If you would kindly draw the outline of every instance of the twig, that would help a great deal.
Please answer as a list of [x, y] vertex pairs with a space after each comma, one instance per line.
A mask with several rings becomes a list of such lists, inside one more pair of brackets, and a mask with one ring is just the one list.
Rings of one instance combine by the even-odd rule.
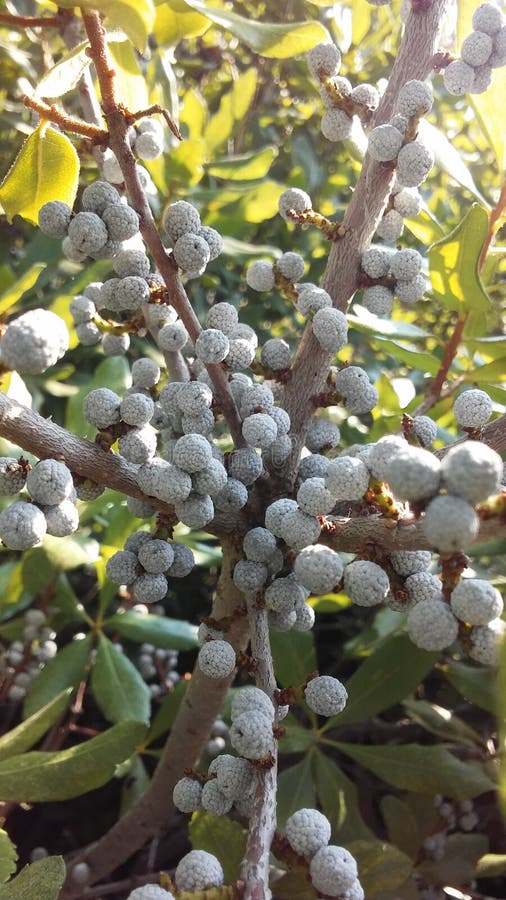
[[150, 872], [143, 875], [133, 876], [122, 880], [101, 885], [89, 889], [85, 889], [77, 900], [92, 900], [92, 898], [100, 898], [105, 895], [123, 892], [126, 897], [126, 892], [130, 892], [136, 888], [149, 884], [154, 884], [159, 885], [159, 872]]
[[107, 145], [109, 136], [107, 130], [99, 128], [95, 125], [84, 122], [68, 115], [53, 105], [50, 106], [26, 95], [23, 99], [24, 105], [28, 108], [38, 113], [40, 118], [51, 122], [57, 125], [63, 130], [78, 134], [90, 140], [94, 143], [103, 145]]
[[60, 27], [61, 23], [61, 17], [57, 15], [44, 17], [28, 16], [16, 15], [8, 13], [0, 13], [0, 23], [4, 23], [13, 27], [18, 28]]
[[[173, 814], [171, 799], [173, 788], [186, 767], [195, 766], [222, 705], [234, 675], [224, 679], [209, 679], [197, 667], [194, 671], [157, 767], [147, 791], [121, 819], [97, 842], [88, 849], [72, 857], [72, 864], [85, 860], [90, 867], [90, 884], [107, 875], [139, 849], [151, 838], [167, 827]], [[243, 607], [243, 598], [233, 583], [232, 576], [234, 565], [242, 555], [241, 544], [229, 539], [223, 541], [223, 564], [211, 615], [217, 620], [233, 617], [227, 638], [237, 650], [244, 650], [248, 639], [248, 624], [246, 615], [232, 615]], [[82, 890], [68, 879], [60, 896], [60, 900], [75, 900]]]
[[[196, 340], [202, 329], [182, 284], [178, 268], [172, 256], [168, 254], [162, 242], [143, 189], [140, 183], [136, 167], [136, 162], [128, 140], [128, 118], [116, 95], [115, 74], [110, 64], [104, 30], [98, 12], [83, 10], [83, 19], [90, 45], [90, 55], [95, 65], [101, 93], [103, 109], [109, 132], [109, 143], [119, 162], [131, 202], [140, 217], [140, 230], [167, 287], [172, 305], [183, 322], [192, 340]], [[239, 447], [244, 445], [239, 414], [228, 384], [228, 377], [220, 364], [211, 364], [207, 366], [212, 381], [217, 402], [227, 420], [234, 443]]]
[[[327, 267], [321, 285], [331, 294], [335, 308], [346, 310], [356, 290], [360, 255], [369, 245], [387, 203], [394, 176], [392, 171], [373, 161], [367, 154], [356, 186], [347, 209], [343, 222], [347, 232], [343, 238], [331, 245]], [[375, 125], [387, 122], [393, 113], [397, 96], [402, 85], [411, 79], [425, 79], [430, 72], [437, 47], [442, 21], [448, 4], [446, 0], [434, 0], [419, 11], [411, 9], [405, 27], [405, 31], [387, 88], [374, 118]], [[322, 393], [332, 356], [324, 351], [314, 337], [308, 323], [295, 357], [290, 381], [285, 388], [284, 405], [290, 416], [293, 450], [286, 469], [286, 485], [293, 485], [308, 422], [313, 412], [312, 398]]]

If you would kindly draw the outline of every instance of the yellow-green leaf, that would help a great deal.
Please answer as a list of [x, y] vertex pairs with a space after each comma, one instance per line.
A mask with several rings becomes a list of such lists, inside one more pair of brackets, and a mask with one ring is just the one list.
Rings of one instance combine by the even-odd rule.
[[143, 52], [149, 35], [153, 30], [155, 11], [152, 0], [93, 0], [93, 7], [98, 8], [113, 25], [123, 30], [137, 49]]
[[204, 134], [209, 157], [213, 156], [216, 148], [226, 142], [228, 138], [232, 133], [235, 123], [242, 122], [252, 102], [255, 93], [257, 80], [257, 70], [252, 67], [240, 75], [234, 83], [230, 91], [223, 95], [218, 111], [209, 121]]
[[0, 797], [15, 802], [41, 802], [71, 799], [103, 785], [112, 777], [117, 766], [129, 758], [143, 738], [146, 730], [146, 724], [137, 722], [122, 722], [81, 744], [59, 752], [35, 751], [11, 757], [0, 764]]
[[133, 111], [147, 108], [149, 104], [146, 82], [142, 74], [135, 54], [132, 45], [129, 41], [109, 42], [109, 48], [113, 61], [117, 79], [118, 93], [122, 102], [128, 109]]
[[490, 309], [491, 302], [482, 284], [478, 270], [479, 257], [488, 232], [488, 216], [486, 211], [477, 204], [473, 204], [466, 216], [449, 235], [431, 246], [429, 253], [430, 273], [434, 295], [448, 308], [463, 313], [469, 310], [479, 310], [484, 312]]
[[5, 831], [0, 828], [0, 881], [6, 881], [16, 868], [16, 863], [18, 856], [16, 848]]
[[[144, 50], [148, 36], [153, 30], [155, 15], [153, 0], [80, 0], [79, 6], [90, 9], [97, 10], [105, 15], [107, 20], [113, 25], [124, 31], [132, 42], [140, 51]], [[59, 7], [72, 8], [76, 5], [75, 0], [54, 0]]]
[[278, 154], [277, 148], [273, 147], [267, 147], [258, 152], [231, 156], [224, 159], [214, 161], [208, 168], [209, 174], [222, 179], [239, 180], [251, 180], [263, 178], [268, 172], [274, 160]]
[[66, 875], [66, 868], [62, 856], [51, 856], [37, 861], [24, 867], [18, 875], [7, 884], [0, 886], [0, 900], [44, 900], [57, 900]]
[[72, 687], [63, 691], [47, 704], [23, 722], [0, 738], [0, 760], [19, 754], [33, 746], [48, 730], [65, 710], [68, 705], [72, 691]]
[[407, 879], [412, 870], [412, 862], [406, 855], [392, 845], [378, 841], [354, 841], [347, 846], [357, 861], [360, 881], [368, 897], [372, 900], [382, 891], [395, 890]]
[[200, 0], [186, 0], [188, 6], [199, 12], [217, 25], [225, 28], [259, 54], [269, 58], [286, 59], [304, 53], [320, 42], [330, 38], [327, 29], [318, 22], [300, 22], [284, 24], [268, 23], [245, 18], [225, 9], [210, 6]]
[[166, 46], [175, 46], [181, 39], [200, 36], [211, 27], [210, 19], [190, 9], [183, 0], [167, 0], [157, 6], [154, 27], [154, 34], [159, 44]]
[[506, 135], [503, 117], [497, 114], [497, 110], [501, 109], [506, 91], [506, 72], [505, 68], [493, 69], [493, 80], [491, 85], [482, 95], [472, 94], [469, 98], [471, 103], [474, 108], [481, 126], [496, 157], [498, 169], [502, 173], [506, 160]]
[[246, 833], [240, 825], [224, 816], [215, 816], [201, 809], [192, 816], [189, 829], [192, 848], [214, 853], [220, 861], [224, 869], [225, 881], [230, 882], [234, 881], [239, 877], [240, 867], [246, 845]]
[[45, 262], [35, 263], [0, 295], [0, 316], [5, 313], [27, 292], [35, 285], [41, 272], [47, 267]]
[[39, 98], [56, 98], [65, 94], [77, 85], [80, 78], [91, 62], [91, 58], [86, 52], [89, 45], [87, 41], [80, 44], [67, 54], [41, 78], [36, 87], [35, 96]]
[[28, 138], [23, 145], [11, 168], [0, 186], [0, 201], [10, 223], [16, 213], [36, 225], [39, 211], [42, 205], [50, 200], [60, 200], [72, 207], [77, 193], [79, 170], [79, 158], [73, 145], [67, 137], [49, 126], [47, 122], [42, 122]]

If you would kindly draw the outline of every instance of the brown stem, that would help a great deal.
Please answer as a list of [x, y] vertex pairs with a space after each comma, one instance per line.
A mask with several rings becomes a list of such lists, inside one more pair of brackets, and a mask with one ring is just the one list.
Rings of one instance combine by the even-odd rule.
[[[113, 871], [151, 838], [167, 827], [173, 814], [172, 793], [175, 784], [182, 776], [185, 768], [196, 766], [204, 744], [207, 740], [234, 676], [222, 679], [209, 679], [196, 667], [149, 787], [145, 793], [129, 811], [95, 844], [72, 859], [72, 864], [85, 861], [91, 869], [89, 885]], [[243, 607], [243, 598], [233, 583], [232, 574], [236, 561], [242, 557], [242, 552], [233, 539], [224, 540], [222, 569], [212, 612], [213, 618], [220, 619], [233, 616], [227, 638], [237, 650], [245, 650], [248, 638], [247, 616], [232, 615]], [[73, 900], [83, 891], [68, 878], [59, 900]]]
[[[128, 140], [128, 123], [127, 116], [116, 95], [114, 70], [110, 66], [104, 30], [97, 12], [83, 10], [83, 19], [90, 44], [90, 55], [95, 65], [101, 93], [103, 107], [109, 133], [109, 143], [119, 162], [131, 202], [140, 217], [140, 230], [168, 290], [170, 302], [183, 322], [194, 343], [202, 329], [182, 284], [178, 268], [171, 254], [167, 255], [137, 173], [136, 162]], [[218, 364], [207, 365], [212, 380], [217, 403], [222, 410], [229, 426], [236, 447], [244, 446], [240, 419], [235, 402], [228, 385], [228, 378], [222, 366]]]
[[[269, 881], [269, 856], [276, 825], [277, 755], [275, 751], [273, 766], [266, 770], [256, 772], [256, 787], [249, 827], [246, 849], [241, 871], [241, 879], [244, 884], [243, 900], [269, 900], [271, 894], [268, 887]], [[251, 655], [256, 663], [255, 678], [257, 686], [268, 694], [272, 700], [276, 689], [276, 683], [269, 638], [268, 614], [266, 609], [257, 607], [254, 602], [248, 605], [251, 640]]]
[[[322, 285], [331, 295], [336, 308], [346, 311], [357, 288], [360, 255], [368, 247], [388, 201], [394, 175], [393, 170], [378, 164], [367, 154], [357, 183], [343, 221], [347, 231], [342, 239], [332, 244]], [[374, 118], [375, 126], [388, 121], [394, 111], [397, 95], [403, 84], [412, 79], [424, 79], [430, 73], [448, 0], [433, 0], [424, 4], [420, 10], [411, 9], [406, 22], [404, 34], [388, 85]], [[292, 365], [292, 377], [285, 390], [284, 405], [291, 418], [293, 449], [287, 468], [287, 484], [293, 484], [308, 422], [314, 410], [312, 399], [322, 392], [332, 358], [317, 342], [308, 323]]]
[[16, 15], [8, 13], [0, 13], [0, 23], [4, 23], [13, 27], [20, 28], [49, 27], [60, 27], [61, 23], [61, 18], [58, 16], [41, 17]]
[[479, 259], [478, 268], [479, 272], [482, 271], [488, 252], [498, 230], [501, 219], [505, 213], [506, 209], [506, 178], [503, 183], [499, 198], [497, 203], [491, 211], [489, 221], [487, 236], [481, 251]]
[[414, 414], [419, 415], [424, 413], [435, 405], [440, 398], [447, 375], [451, 365], [457, 353], [460, 342], [469, 314], [465, 313], [457, 319], [450, 339], [446, 342], [443, 357], [439, 368], [434, 380], [429, 389], [425, 399], [416, 410]]
[[38, 113], [41, 119], [47, 120], [57, 125], [64, 131], [68, 131], [85, 137], [97, 144], [107, 145], [108, 139], [108, 131], [96, 126], [74, 118], [68, 115], [53, 105], [50, 106], [26, 95], [23, 99], [24, 105]]

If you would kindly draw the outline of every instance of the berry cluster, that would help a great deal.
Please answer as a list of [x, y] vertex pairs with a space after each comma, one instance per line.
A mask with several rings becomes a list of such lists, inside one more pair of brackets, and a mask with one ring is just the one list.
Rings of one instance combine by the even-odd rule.
[[285, 836], [291, 848], [297, 855], [305, 858], [309, 864], [309, 872], [312, 884], [319, 893], [334, 897], [338, 895], [343, 900], [363, 900], [365, 895], [357, 876], [357, 865], [353, 856], [345, 848], [329, 844], [331, 833], [331, 825], [327, 818], [317, 810], [304, 808], [298, 810], [289, 817], [285, 826]]
[[62, 537], [72, 534], [79, 526], [79, 517], [76, 503], [78, 495], [74, 485], [71, 471], [63, 462], [53, 459], [40, 460], [33, 468], [22, 459], [18, 462], [10, 457], [2, 457], [0, 461], [0, 494], [9, 495], [17, 494], [26, 487], [30, 500], [20, 499], [5, 507], [0, 513], [0, 538], [7, 548], [14, 550], [26, 550], [41, 543], [46, 534]]
[[461, 58], [452, 60], [445, 69], [443, 74], [445, 88], [450, 94], [459, 96], [468, 93], [481, 94], [487, 90], [492, 80], [493, 69], [506, 65], [506, 26], [502, 12], [496, 4], [491, 2], [484, 2], [474, 11], [472, 19], [473, 31], [463, 40], [461, 48]]
[[81, 211], [74, 214], [68, 205], [60, 201], [50, 201], [43, 205], [39, 212], [39, 226], [43, 233], [52, 238], [63, 240], [62, 248], [65, 255], [70, 261], [82, 263], [87, 259], [113, 259], [123, 247], [123, 243], [135, 237], [139, 231], [139, 218], [135, 210], [126, 203], [115, 188], [107, 182], [98, 181], [91, 184], [84, 190], [81, 201]]
[[406, 249], [391, 251], [380, 246], [371, 246], [361, 256], [361, 267], [367, 278], [367, 283], [362, 296], [362, 304], [370, 312], [378, 316], [388, 316], [392, 309], [395, 295], [401, 301], [411, 305], [422, 299], [427, 289], [427, 280], [422, 273], [423, 259], [420, 253], [413, 249]]
[[173, 253], [175, 261], [189, 279], [203, 274], [208, 263], [218, 257], [223, 249], [223, 241], [220, 234], [214, 229], [207, 226], [202, 226], [199, 213], [196, 208], [186, 201], [178, 201], [169, 205], [165, 211], [163, 218], [163, 226], [173, 245]]
[[[124, 549], [116, 552], [107, 560], [106, 571], [109, 578], [115, 584], [127, 586], [137, 601], [144, 604], [152, 604], [161, 601], [167, 594], [170, 578], [174, 577], [179, 578], [186, 577], [195, 565], [192, 550], [182, 543], [168, 541], [146, 531], [135, 531], [127, 538]], [[151, 667], [145, 670], [153, 675]]]

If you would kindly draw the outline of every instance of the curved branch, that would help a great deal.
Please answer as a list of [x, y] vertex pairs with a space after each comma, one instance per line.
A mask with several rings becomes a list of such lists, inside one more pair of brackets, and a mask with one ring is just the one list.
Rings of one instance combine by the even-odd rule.
[[[129, 126], [125, 111], [116, 95], [114, 73], [111, 67], [103, 29], [98, 12], [82, 9], [83, 20], [90, 43], [90, 55], [94, 63], [101, 91], [104, 113], [109, 133], [109, 144], [119, 162], [131, 203], [140, 218], [140, 230], [168, 290], [170, 302], [183, 322], [193, 342], [202, 329], [181, 281], [178, 268], [172, 255], [168, 255], [161, 239], [144, 191], [139, 180], [136, 163], [128, 138]], [[244, 446], [240, 419], [234, 399], [230, 391], [226, 372], [220, 364], [209, 364], [207, 368], [211, 377], [217, 402], [227, 420], [236, 447]]]
[[[172, 792], [175, 784], [182, 776], [185, 768], [196, 766], [213, 724], [221, 709], [234, 675], [223, 679], [209, 679], [196, 666], [154, 774], [148, 789], [129, 811], [95, 844], [72, 858], [72, 865], [85, 861], [90, 868], [89, 885], [112, 872], [155, 835], [167, 828], [173, 815]], [[248, 621], [246, 615], [236, 615], [243, 607], [243, 597], [233, 583], [232, 576], [234, 565], [242, 555], [241, 545], [230, 539], [223, 542], [223, 563], [212, 613], [215, 619], [233, 617], [227, 638], [237, 650], [244, 650], [248, 640]], [[82, 886], [76, 885], [69, 876], [60, 895], [60, 900], [73, 900], [83, 892]]]
[[[331, 529], [322, 532], [320, 542], [340, 552], [357, 553], [373, 548], [386, 554], [401, 550], [435, 550], [423, 533], [420, 522], [411, 516], [407, 516], [396, 521], [375, 515], [352, 518], [327, 516], [326, 520], [330, 523]], [[479, 544], [504, 536], [505, 532], [504, 523], [493, 518], [480, 521], [480, 530], [472, 544]]]
[[[86, 439], [78, 437], [57, 424], [0, 392], [0, 435], [41, 459], [63, 457], [66, 464], [73, 473], [124, 494], [147, 502], [160, 512], [174, 518], [174, 507], [157, 498], [144, 494], [138, 486], [136, 478], [139, 467], [112, 451], [105, 451], [96, 444]], [[212, 524], [206, 526], [208, 531], [218, 535], [244, 531], [246, 519], [244, 515], [239, 514], [232, 517], [228, 514], [217, 512]]]
[[[394, 171], [377, 163], [366, 154], [362, 170], [343, 221], [347, 231], [344, 237], [332, 244], [322, 286], [331, 294], [335, 308], [346, 311], [357, 288], [360, 255], [369, 245], [386, 206], [394, 177]], [[412, 7], [407, 20], [404, 34], [388, 85], [376, 114], [374, 124], [380, 124], [390, 119], [398, 93], [404, 83], [412, 79], [425, 79], [430, 72], [448, 0], [434, 0], [420, 5], [420, 9]], [[306, 328], [292, 367], [292, 376], [285, 390], [284, 405], [291, 418], [293, 449], [286, 471], [287, 483], [293, 484], [309, 418], [313, 412], [312, 399], [322, 392], [332, 358], [330, 354], [324, 351], [314, 337], [309, 323]]]

